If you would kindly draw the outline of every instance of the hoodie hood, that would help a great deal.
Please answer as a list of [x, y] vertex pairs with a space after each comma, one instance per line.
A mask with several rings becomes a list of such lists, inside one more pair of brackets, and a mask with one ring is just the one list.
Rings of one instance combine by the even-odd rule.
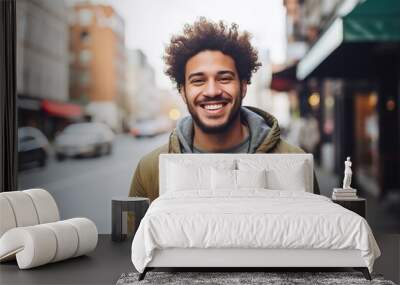
[[[260, 109], [253, 107], [241, 107], [241, 114], [242, 118], [249, 127], [250, 137], [250, 153], [260, 152], [264, 152], [276, 145], [280, 137], [280, 131], [277, 120], [270, 114]], [[193, 135], [193, 121], [190, 115], [179, 120], [176, 129], [171, 133], [169, 151], [176, 153], [192, 153]]]

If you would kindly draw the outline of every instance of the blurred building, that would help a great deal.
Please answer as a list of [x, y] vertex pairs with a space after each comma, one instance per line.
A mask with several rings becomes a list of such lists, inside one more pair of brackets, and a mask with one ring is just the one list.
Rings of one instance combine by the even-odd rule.
[[355, 0], [339, 1], [326, 0], [322, 1], [306, 0], [302, 1], [288, 0], [284, 2], [287, 9], [288, 21], [291, 25], [288, 41], [305, 42], [308, 49], [298, 62], [282, 71], [280, 79], [286, 79], [298, 93], [299, 106], [301, 115], [311, 114], [318, 119], [322, 141], [320, 150], [321, 164], [342, 177], [345, 157], [351, 155], [355, 174], [354, 186], [380, 197], [395, 192], [400, 193], [400, 114], [398, 106], [400, 102], [400, 2], [395, 0], [369, 0], [363, 1]]
[[132, 122], [143, 120], [148, 120], [154, 118], [159, 114], [161, 106], [160, 97], [161, 95], [159, 91], [156, 87], [155, 78], [155, 72], [153, 67], [149, 63], [145, 54], [141, 50], [135, 49], [137, 50], [128, 50], [126, 53], [127, 61], [126, 71], [127, 69], [127, 83], [126, 81], [127, 97], [129, 98], [130, 120]]
[[186, 107], [179, 95], [168, 90], [162, 90], [156, 86], [155, 73], [154, 69], [150, 64], [145, 54], [140, 50], [137, 49], [133, 50], [127, 50], [127, 61], [126, 65], [127, 75], [126, 88], [127, 94], [126, 105], [129, 110], [129, 118], [127, 125], [131, 132], [134, 133], [145, 126], [150, 129], [155, 133], [159, 133], [169, 131], [180, 117], [186, 113]]
[[90, 116], [91, 120], [106, 123], [116, 131], [120, 131], [122, 119], [119, 107], [124, 103], [126, 74], [125, 67], [125, 48], [124, 44], [125, 34], [124, 30], [125, 28], [123, 20], [110, 5], [93, 4], [88, 1], [79, 2], [75, 1], [73, 5], [70, 9], [69, 21], [70, 41], [70, 96], [73, 101], [86, 106], [86, 113]]
[[[298, 63], [305, 55], [310, 47], [316, 40], [321, 31], [322, 27], [330, 21], [334, 10], [342, 0], [333, 0], [329, 1], [311, 0], [306, 1], [294, 0], [285, 0], [284, 4], [286, 8], [286, 37], [287, 41], [286, 60], [284, 64], [273, 67], [273, 72], [271, 84], [271, 89], [277, 92], [286, 93], [288, 97], [291, 121], [288, 127], [288, 132], [286, 137], [290, 142], [303, 148], [308, 152], [312, 152], [316, 161], [321, 164], [326, 162], [321, 160], [321, 150], [320, 137], [319, 133], [322, 127], [319, 123], [321, 116], [319, 105], [319, 94], [316, 88], [316, 82], [311, 80], [309, 82], [298, 80], [296, 74]], [[311, 142], [304, 133], [311, 133], [314, 132], [319, 132], [312, 135], [315, 139]], [[315, 119], [317, 122], [317, 128], [308, 129], [308, 127], [315, 124]], [[327, 168], [333, 169], [333, 165], [326, 165]]]
[[64, 1], [60, 0], [16, 0], [17, 10], [17, 68], [18, 122], [19, 126], [33, 126], [42, 130], [48, 137], [52, 137], [57, 131], [70, 122], [82, 119], [83, 112], [79, 106], [67, 103], [69, 98], [68, 89], [69, 72], [68, 67], [68, 12]]

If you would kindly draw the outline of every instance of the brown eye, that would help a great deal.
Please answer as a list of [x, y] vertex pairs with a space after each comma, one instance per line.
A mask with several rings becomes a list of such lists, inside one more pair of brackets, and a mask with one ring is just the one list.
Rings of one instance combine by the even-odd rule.
[[204, 81], [203, 79], [195, 79], [190, 82], [195, 85], [199, 85], [205, 82]]
[[231, 81], [233, 79], [230, 77], [223, 77], [219, 80], [223, 83], [227, 83]]

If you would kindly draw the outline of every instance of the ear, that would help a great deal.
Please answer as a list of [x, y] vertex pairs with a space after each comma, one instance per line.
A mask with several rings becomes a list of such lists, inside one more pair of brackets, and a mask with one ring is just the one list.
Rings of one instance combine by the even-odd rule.
[[242, 99], [246, 96], [247, 92], [247, 81], [243, 80], [242, 80], [240, 84], [241, 84], [241, 91], [242, 91], [241, 93]]
[[180, 95], [185, 103], [186, 105], [187, 103], [185, 91], [184, 85], [181, 85], [179, 91]]

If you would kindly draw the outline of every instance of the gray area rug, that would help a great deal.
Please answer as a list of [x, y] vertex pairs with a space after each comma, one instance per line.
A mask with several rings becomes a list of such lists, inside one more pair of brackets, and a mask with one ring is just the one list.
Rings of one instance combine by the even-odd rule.
[[363, 284], [396, 285], [392, 281], [384, 280], [382, 276], [372, 274], [373, 281], [366, 280], [361, 272], [155, 272], [149, 271], [144, 280], [138, 281], [139, 273], [132, 273], [122, 274], [116, 284], [118, 285], [149, 284], [155, 284], [159, 285], [168, 284], [176, 285], [191, 284], [221, 284], [225, 285], [238, 284], [280, 284], [284, 285], [301, 284], [326, 284], [330, 285], [357, 284]]

